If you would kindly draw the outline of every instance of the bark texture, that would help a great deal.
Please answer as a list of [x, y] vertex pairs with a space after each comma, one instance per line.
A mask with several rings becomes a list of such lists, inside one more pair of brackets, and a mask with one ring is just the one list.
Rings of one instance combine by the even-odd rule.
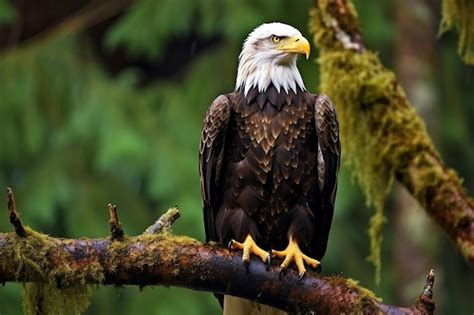
[[145, 285], [157, 285], [176, 286], [242, 297], [289, 311], [307, 312], [314, 311], [323, 314], [353, 313], [359, 311], [372, 314], [380, 311], [393, 314], [431, 314], [434, 307], [431, 291], [433, 275], [430, 275], [425, 288], [413, 307], [409, 308], [398, 307], [384, 304], [370, 291], [357, 285], [356, 281], [336, 276], [329, 277], [309, 274], [299, 283], [297, 274], [293, 270], [289, 271], [279, 279], [279, 267], [275, 264], [267, 271], [264, 264], [253, 259], [247, 272], [238, 253], [232, 253], [221, 247], [203, 244], [187, 237], [173, 236], [166, 231], [159, 234], [145, 234], [135, 237], [124, 237], [122, 241], [113, 241], [109, 238], [99, 239], [60, 239], [37, 233], [26, 227], [26, 238], [13, 233], [0, 233], [0, 283], [11, 282], [48, 282], [52, 280], [62, 289], [79, 282], [84, 284]]
[[[362, 37], [355, 8], [350, 0], [315, 0], [311, 20], [311, 26], [316, 44], [320, 51], [321, 75], [321, 90], [333, 99], [341, 118], [342, 143], [346, 157], [350, 156], [358, 178], [370, 201], [378, 208], [383, 208], [383, 202], [391, 186], [390, 178], [397, 178], [420, 203], [427, 213], [450, 237], [456, 246], [468, 261], [474, 262], [474, 202], [467, 194], [458, 175], [453, 170], [446, 167], [425, 130], [424, 124], [414, 111], [398, 81], [391, 71], [384, 67], [376, 55], [366, 49]], [[372, 234], [376, 236], [383, 221], [383, 215], [376, 217], [375, 228]], [[375, 243], [374, 247], [380, 246], [380, 239]], [[375, 262], [378, 257], [372, 257]]]
[[[156, 285], [176, 286], [240, 297], [266, 304], [286, 311], [307, 313], [313, 311], [324, 314], [335, 314], [361, 312], [365, 313], [416, 314], [432, 314], [434, 307], [432, 292], [434, 274], [431, 270], [422, 293], [411, 308], [398, 307], [384, 304], [369, 290], [357, 285], [357, 281], [336, 276], [325, 277], [310, 273], [300, 281], [294, 269], [280, 276], [280, 266], [273, 264], [270, 268], [255, 258], [247, 267], [243, 264], [240, 254], [215, 245], [203, 244], [194, 239], [183, 236], [173, 236], [169, 231], [172, 224], [180, 216], [178, 208], [171, 208], [141, 235], [134, 237], [126, 237], [118, 220], [117, 206], [108, 204], [111, 237], [101, 239], [67, 239], [50, 237], [23, 226], [16, 209], [12, 190], [7, 187], [7, 202], [14, 233], [0, 233], [0, 283], [13, 282], [29, 282], [26, 303], [28, 313], [43, 313], [46, 308], [57, 313], [63, 311], [54, 301], [72, 299], [70, 303], [65, 303], [62, 308], [74, 306], [78, 314], [88, 306], [89, 284], [137, 285], [141, 286]], [[44, 301], [54, 293], [55, 298]], [[73, 301], [76, 296], [80, 296], [79, 301]]]

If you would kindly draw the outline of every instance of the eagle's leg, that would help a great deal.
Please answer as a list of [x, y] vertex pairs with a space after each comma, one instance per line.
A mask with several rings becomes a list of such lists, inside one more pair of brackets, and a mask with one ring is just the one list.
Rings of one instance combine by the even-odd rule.
[[272, 257], [282, 258], [284, 259], [280, 266], [281, 266], [281, 272], [285, 271], [289, 266], [291, 262], [295, 262], [298, 270], [299, 279], [301, 280], [304, 276], [306, 272], [305, 264], [311, 267], [316, 270], [319, 270], [321, 265], [319, 261], [308, 256], [304, 254], [300, 249], [297, 242], [290, 237], [289, 243], [286, 249], [282, 251], [272, 250]]
[[268, 269], [271, 261], [271, 257], [270, 253], [260, 248], [255, 242], [250, 234], [248, 234], [244, 242], [242, 243], [232, 240], [229, 243], [229, 249], [236, 249], [243, 250], [242, 259], [247, 268], [250, 261], [251, 255], [253, 254], [259, 257], [266, 264]]

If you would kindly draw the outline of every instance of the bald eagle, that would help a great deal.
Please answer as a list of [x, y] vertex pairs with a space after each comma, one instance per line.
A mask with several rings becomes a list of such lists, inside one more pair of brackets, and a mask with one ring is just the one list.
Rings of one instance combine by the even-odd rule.
[[[281, 259], [281, 267], [284, 271], [294, 261], [301, 279], [305, 275], [307, 265], [317, 270], [325, 253], [334, 209], [340, 160], [339, 128], [335, 109], [329, 97], [323, 94], [312, 94], [307, 92], [296, 64], [297, 56], [301, 54], [309, 58], [310, 44], [296, 28], [281, 23], [268, 23], [258, 27], [249, 34], [240, 53], [235, 92], [216, 97], [207, 111], [201, 135], [199, 165], [206, 240], [220, 242], [235, 250], [242, 250], [242, 261], [248, 265], [253, 254], [269, 265], [271, 257]], [[231, 302], [229, 297], [229, 304], [224, 298], [224, 313]]]

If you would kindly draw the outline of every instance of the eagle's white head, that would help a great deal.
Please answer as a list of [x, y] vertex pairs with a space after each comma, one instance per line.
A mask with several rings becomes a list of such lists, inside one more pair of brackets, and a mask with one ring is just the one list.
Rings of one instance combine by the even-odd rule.
[[255, 28], [248, 36], [244, 43], [239, 58], [239, 63], [236, 84], [236, 90], [243, 88], [245, 96], [250, 89], [256, 87], [259, 92], [265, 92], [271, 82], [279, 92], [283, 89], [287, 94], [291, 88], [296, 94], [298, 86], [301, 90], [305, 90], [304, 84], [296, 65], [297, 54], [304, 54], [308, 59], [310, 51], [310, 45], [307, 39], [303, 37], [299, 31], [293, 27], [282, 23], [267, 23]]

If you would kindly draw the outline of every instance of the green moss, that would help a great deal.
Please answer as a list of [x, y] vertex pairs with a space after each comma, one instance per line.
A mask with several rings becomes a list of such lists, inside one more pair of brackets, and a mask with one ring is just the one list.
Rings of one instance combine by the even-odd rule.
[[47, 267], [48, 263], [46, 259], [46, 255], [49, 249], [46, 235], [39, 233], [27, 227], [24, 227], [28, 237], [16, 237], [14, 245], [14, 251], [12, 259], [15, 261], [15, 265], [18, 266], [16, 272], [17, 278], [21, 270], [25, 270], [35, 273], [25, 275], [30, 278], [35, 278], [44, 279], [45, 277], [44, 271]]
[[382, 232], [382, 228], [385, 222], [387, 221], [383, 214], [383, 207], [377, 207], [376, 211], [370, 220], [369, 234], [370, 240], [370, 254], [367, 259], [374, 265], [375, 269], [375, 281], [378, 285], [381, 280], [381, 246], [383, 238], [381, 237]]
[[442, 6], [442, 18], [440, 26], [440, 34], [441, 34], [455, 26], [459, 33], [458, 49], [458, 53], [466, 64], [474, 65], [474, 2], [471, 0], [444, 0]]
[[380, 305], [384, 300], [378, 297], [370, 290], [364, 287], [359, 285], [358, 281], [350, 278], [344, 278], [341, 276], [332, 276], [330, 281], [334, 287], [344, 288], [344, 293], [349, 299], [345, 302], [351, 303], [351, 310], [350, 314], [381, 314]]
[[[88, 307], [90, 297], [94, 291], [96, 286], [86, 284], [92, 282], [100, 283], [104, 278], [102, 266], [98, 262], [90, 261], [80, 269], [71, 270], [68, 265], [50, 267], [46, 258], [52, 242], [48, 240], [49, 236], [27, 229], [28, 238], [15, 238], [15, 258], [20, 266], [18, 271], [31, 269], [35, 271], [35, 275], [31, 278], [41, 282], [29, 283], [24, 286], [23, 294], [24, 300], [24, 313], [29, 314], [36, 314], [40, 310], [47, 314], [80, 314]], [[111, 256], [106, 259], [112, 270], [119, 266], [129, 268], [124, 264], [129, 263], [120, 259], [125, 254], [140, 257], [138, 260], [132, 259], [131, 263], [138, 263], [135, 267], [152, 266], [156, 264], [157, 258], [151, 255], [142, 255], [142, 251], [146, 248], [153, 247], [162, 248], [170, 246], [169, 242], [177, 242], [181, 245], [198, 244], [197, 240], [183, 236], [174, 236], [167, 232], [157, 234], [145, 234], [135, 237], [125, 237], [120, 241], [111, 242], [110, 249]], [[160, 250], [160, 252], [169, 257], [160, 257], [160, 261], [177, 259], [177, 254], [173, 251]], [[30, 264], [29, 268], [24, 268], [26, 264]]]
[[90, 299], [96, 287], [89, 285], [77, 284], [59, 289], [56, 284], [50, 283], [28, 283], [24, 285], [23, 296], [23, 306], [25, 314], [53, 314], [57, 315], [62, 314], [80, 314], [86, 310], [90, 303]]
[[[111, 243], [110, 250], [111, 255], [107, 259], [107, 263], [113, 271], [119, 264], [123, 268], [127, 268], [127, 263], [132, 262], [135, 268], [140, 268], [144, 266], [153, 266], [159, 261], [174, 261], [179, 255], [176, 251], [184, 246], [189, 245], [196, 245], [201, 243], [194, 239], [186, 236], [175, 236], [167, 231], [157, 234], [150, 234], [146, 233], [135, 237], [129, 237], [119, 242], [118, 241]], [[161, 256], [158, 260], [154, 255], [142, 255], [145, 248], [153, 249], [157, 248]], [[124, 261], [119, 258], [123, 256], [121, 251], [127, 251], [129, 256], [140, 256], [139, 260], [133, 259], [129, 261]], [[180, 246], [174, 246], [169, 243], [178, 243]], [[175, 251], [170, 251], [169, 248], [175, 248]], [[175, 273], [179, 272], [177, 269]]]
[[457, 242], [462, 254], [466, 257], [473, 257], [474, 255], [474, 245], [471, 243], [473, 242], [462, 240], [463, 239], [458, 239]]
[[[21, 276], [30, 279], [35, 283], [25, 283], [23, 293], [24, 301], [23, 305], [25, 314], [35, 314], [39, 313], [52, 314], [79, 314], [88, 308], [90, 298], [97, 286], [86, 283], [101, 283], [104, 279], [104, 271], [102, 265], [97, 261], [89, 260], [79, 268], [75, 268], [71, 265], [66, 263], [61, 265], [57, 262], [68, 261], [69, 257], [61, 257], [70, 253], [54, 248], [56, 242], [47, 235], [36, 232], [26, 227], [27, 237], [13, 237], [9, 240], [14, 250], [5, 254], [9, 257], [4, 261], [12, 261], [13, 266], [17, 266], [17, 278]], [[109, 255], [106, 262], [112, 271], [118, 267], [125, 268], [142, 268], [151, 267], [160, 262], [178, 260], [179, 252], [183, 245], [201, 244], [196, 240], [185, 236], [173, 236], [168, 230], [159, 234], [145, 234], [135, 237], [124, 237], [121, 241], [111, 241]], [[152, 249], [157, 248], [161, 258], [153, 255], [144, 255], [145, 249]], [[52, 254], [56, 262], [54, 267], [48, 262]], [[78, 240], [62, 240], [72, 246]], [[132, 258], [128, 260], [120, 259], [125, 255]], [[178, 269], [173, 271], [175, 275], [179, 273]], [[174, 246], [177, 242], [180, 246]], [[134, 264], [128, 267], [127, 264]]]
[[358, 304], [364, 303], [364, 300], [369, 300], [373, 302], [374, 303], [382, 303], [382, 299], [376, 296], [376, 294], [370, 290], [364, 287], [359, 285], [357, 280], [351, 279], [353, 278], [349, 278], [347, 279], [346, 280], [346, 285], [350, 288], [352, 288], [358, 291], [358, 294], [360, 298], [358, 302]]
[[[352, 169], [352, 174], [364, 192], [368, 206], [375, 207], [375, 213], [370, 222], [369, 234], [371, 239], [371, 253], [368, 259], [376, 266], [376, 280], [380, 282], [380, 271], [381, 267], [380, 250], [382, 241], [381, 230], [386, 220], [383, 215], [384, 203], [394, 181], [395, 173], [406, 168], [419, 151], [425, 150], [437, 156], [426, 133], [424, 124], [417, 115], [413, 107], [408, 103], [405, 95], [398, 83], [393, 72], [384, 68], [376, 54], [369, 51], [358, 53], [353, 50], [343, 48], [335, 37], [332, 17], [324, 10], [313, 10], [311, 23], [314, 39], [320, 49], [319, 63], [321, 70], [321, 92], [327, 94], [333, 101], [337, 109], [340, 123], [341, 141], [343, 148], [342, 154], [344, 163]], [[356, 14], [351, 9], [348, 15]]]
[[165, 234], [165, 238], [166, 236], [169, 240], [173, 240], [174, 242], [178, 242], [178, 243], [183, 245], [180, 246], [189, 245], [196, 245], [201, 244], [200, 242], [195, 239], [192, 238], [187, 236], [176, 236], [169, 234]]
[[[53, 269], [48, 262], [47, 257], [53, 243], [49, 238], [49, 236], [35, 231], [26, 226], [27, 237], [16, 237], [14, 240], [14, 250], [11, 257], [14, 261], [14, 265], [18, 266], [17, 271], [17, 278], [20, 274], [21, 270], [27, 279], [32, 279], [38, 282], [25, 284], [23, 290], [23, 296], [24, 300], [23, 305], [25, 314], [36, 314], [40, 312], [46, 314], [79, 314], [85, 310], [89, 304], [89, 298], [94, 290], [94, 286], [86, 285], [85, 276], [92, 277], [98, 282], [104, 279], [101, 265], [92, 263], [80, 273], [72, 270], [66, 265], [61, 266], [57, 266]], [[26, 272], [30, 272], [30, 274], [24, 274]]]

